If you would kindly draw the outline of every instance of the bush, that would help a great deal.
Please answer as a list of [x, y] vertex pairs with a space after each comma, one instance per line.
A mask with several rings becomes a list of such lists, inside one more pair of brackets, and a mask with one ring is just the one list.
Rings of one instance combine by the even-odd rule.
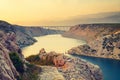
[[30, 62], [39, 61], [40, 59], [38, 55], [32, 55], [26, 58], [26, 60], [28, 60]]
[[32, 55], [28, 57], [27, 56], [26, 60], [33, 64], [40, 64], [40, 59], [38, 55]]
[[24, 71], [24, 66], [23, 62], [20, 58], [17, 53], [13, 52], [14, 53], [10, 53], [9, 55], [12, 62], [18, 72], [23, 73]]
[[52, 57], [48, 55], [47, 54], [46, 59], [42, 60], [44, 59], [40, 59], [39, 55], [32, 55], [28, 57], [25, 59], [31, 63], [31, 64], [40, 65], [54, 65], [53, 60], [52, 58], [54, 57]]

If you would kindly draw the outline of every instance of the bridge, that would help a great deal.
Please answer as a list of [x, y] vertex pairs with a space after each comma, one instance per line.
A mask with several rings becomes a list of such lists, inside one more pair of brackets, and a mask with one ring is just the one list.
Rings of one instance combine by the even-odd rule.
[[42, 28], [49, 29], [57, 30], [68, 31], [70, 28], [71, 27], [73, 26], [41, 26]]

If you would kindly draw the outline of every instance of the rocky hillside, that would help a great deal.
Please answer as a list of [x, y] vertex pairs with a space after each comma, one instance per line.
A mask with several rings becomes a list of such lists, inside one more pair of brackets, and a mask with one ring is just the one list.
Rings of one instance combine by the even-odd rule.
[[0, 80], [16, 80], [16, 79], [19, 75], [19, 74], [12, 62], [9, 56], [9, 53], [14, 52], [18, 53], [19, 56], [22, 61], [24, 61], [24, 59], [22, 55], [21, 50], [17, 44], [15, 36], [15, 33], [10, 31], [9, 29], [9, 25], [7, 29], [9, 30], [1, 31], [0, 29]]
[[21, 48], [22, 47], [27, 46], [33, 44], [35, 42], [37, 41], [32, 37], [36, 37], [50, 34], [60, 34], [64, 32], [62, 31], [56, 30], [52, 30], [46, 29], [39, 27], [30, 27], [16, 26], [15, 24], [14, 29], [15, 27], [15, 32], [17, 36], [16, 35], [18, 44]]
[[39, 27], [25, 27], [25, 29], [27, 33], [28, 34], [32, 36], [32, 37], [36, 37], [50, 34], [61, 34], [65, 31], [60, 30], [62, 31], [58, 30], [48, 29], [46, 29]]
[[15, 25], [13, 25], [9, 23], [4, 21], [0, 21], [0, 30], [7, 32], [10, 31], [14, 32], [16, 35], [17, 42], [18, 44], [21, 48], [32, 44], [36, 42], [36, 40], [32, 37], [36, 37], [50, 34], [60, 34], [64, 32], [65, 31], [54, 30], [46, 29], [39, 27], [27, 27]]
[[[72, 27], [69, 31], [64, 34], [64, 36], [68, 36], [69, 38], [69, 36], [73, 38], [82, 39], [86, 41], [87, 43], [87, 45], [79, 46], [75, 48], [73, 48], [70, 50], [69, 51], [70, 54], [76, 53], [78, 54], [90, 56], [102, 57], [105, 58], [120, 59], [120, 52], [119, 54], [120, 50], [119, 48], [120, 46], [120, 24], [82, 24], [84, 25], [79, 25]], [[73, 36], [70, 36], [71, 35]]]

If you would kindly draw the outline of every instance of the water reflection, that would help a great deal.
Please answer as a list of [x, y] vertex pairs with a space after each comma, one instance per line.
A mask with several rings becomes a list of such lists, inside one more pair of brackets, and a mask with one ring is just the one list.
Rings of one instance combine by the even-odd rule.
[[85, 41], [75, 39], [63, 37], [59, 34], [55, 34], [57, 35], [48, 35], [39, 37], [35, 37], [35, 39], [39, 42], [37, 42], [34, 44], [30, 46], [26, 47], [22, 49], [23, 53], [23, 54], [25, 57], [35, 54], [37, 54], [41, 48], [46, 48], [44, 49], [48, 52], [53, 51], [61, 53], [63, 53], [68, 52], [66, 51], [72, 48], [72, 47], [76, 47], [76, 46], [85, 44]]

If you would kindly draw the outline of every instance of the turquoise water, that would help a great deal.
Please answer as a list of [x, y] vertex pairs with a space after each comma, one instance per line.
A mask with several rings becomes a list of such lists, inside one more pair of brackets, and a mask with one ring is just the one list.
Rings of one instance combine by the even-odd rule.
[[73, 55], [75, 56], [86, 60], [93, 63], [94, 64], [98, 65], [102, 70], [103, 76], [104, 76], [104, 80], [120, 80], [120, 61], [118, 60], [107, 59], [99, 58], [84, 56]]

